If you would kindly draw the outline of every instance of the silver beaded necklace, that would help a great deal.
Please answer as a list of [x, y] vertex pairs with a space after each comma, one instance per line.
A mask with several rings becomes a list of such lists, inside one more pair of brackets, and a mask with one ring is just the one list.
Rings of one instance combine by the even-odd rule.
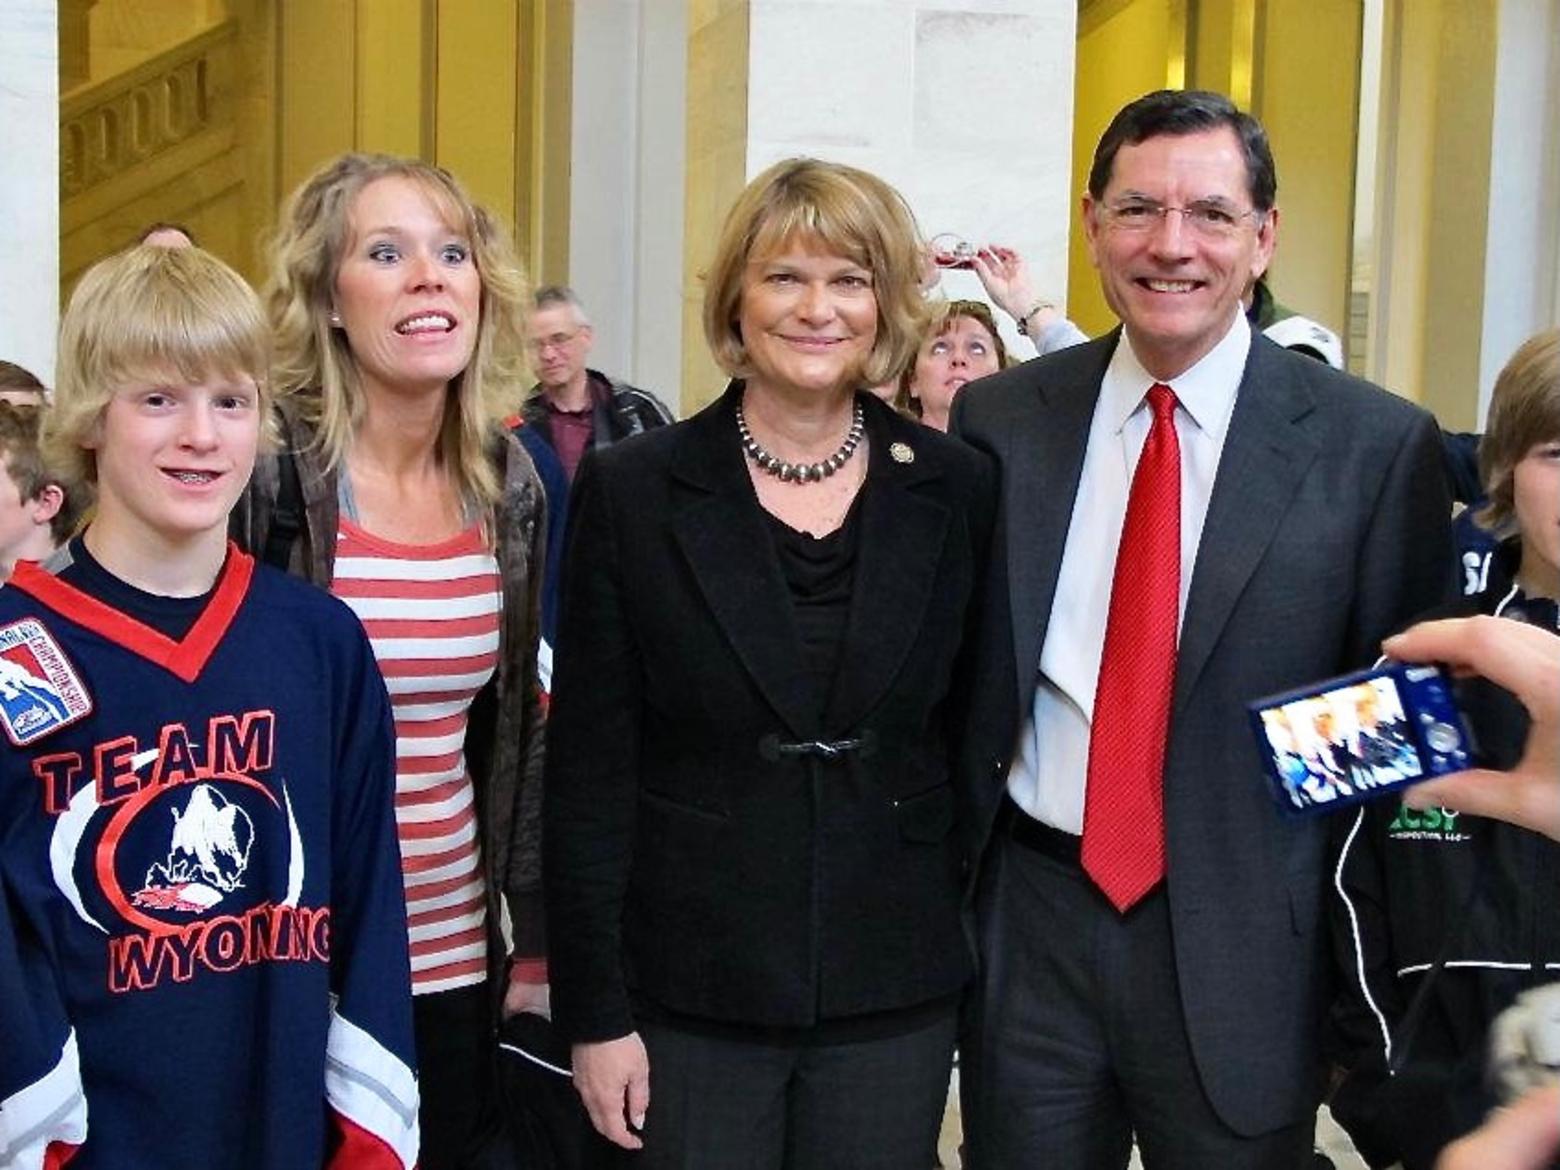
[[793, 463], [782, 460], [765, 449], [755, 440], [746, 423], [741, 402], [736, 403], [736, 422], [742, 447], [747, 457], [755, 463], [759, 469], [785, 482], [801, 484], [820, 481], [835, 474], [852, 456], [859, 445], [864, 429], [864, 412], [860, 400], [854, 403], [852, 423], [842, 444], [834, 453], [822, 460], [811, 463]]

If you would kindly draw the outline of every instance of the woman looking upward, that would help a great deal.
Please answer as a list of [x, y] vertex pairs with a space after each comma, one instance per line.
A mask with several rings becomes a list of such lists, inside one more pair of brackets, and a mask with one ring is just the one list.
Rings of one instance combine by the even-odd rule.
[[941, 314], [932, 321], [911, 365], [902, 377], [895, 404], [937, 431], [947, 431], [953, 399], [967, 383], [999, 371], [1008, 365], [1008, 356], [989, 309], [983, 302], [970, 300], [949, 301]]

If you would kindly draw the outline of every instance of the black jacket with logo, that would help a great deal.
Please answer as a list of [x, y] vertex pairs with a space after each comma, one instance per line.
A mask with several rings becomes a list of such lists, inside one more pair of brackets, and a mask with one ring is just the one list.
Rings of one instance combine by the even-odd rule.
[[[1340, 816], [1337, 827], [1342, 846], [1334, 877], [1330, 914], [1340, 968], [1338, 996], [1331, 1015], [1330, 1055], [1347, 1071], [1331, 1102], [1332, 1112], [1373, 1168], [1400, 1162], [1409, 1170], [1431, 1166], [1441, 1147], [1475, 1127], [1494, 1103], [1484, 1086], [1485, 1034], [1494, 1017], [1523, 989], [1560, 979], [1560, 846], [1535, 833], [1446, 809], [1414, 810], [1390, 797]], [[1518, 760], [1529, 721], [1512, 695], [1480, 679], [1461, 685], [1459, 699], [1483, 756], [1493, 767], [1506, 767]], [[1512, 581], [1519, 549], [1510, 541], [1496, 553], [1485, 587], [1437, 617], [1491, 613], [1556, 628], [1555, 603], [1525, 597]], [[1448, 961], [1435, 978], [1420, 1024], [1410, 1038], [1403, 1018], [1444, 943]], [[1392, 1059], [1400, 1063], [1395, 1076], [1387, 1070]]]

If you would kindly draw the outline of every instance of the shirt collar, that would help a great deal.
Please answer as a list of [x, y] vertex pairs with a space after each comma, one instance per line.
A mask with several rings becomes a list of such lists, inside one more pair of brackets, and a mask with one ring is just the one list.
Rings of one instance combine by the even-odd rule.
[[[1222, 440], [1246, 366], [1251, 343], [1251, 329], [1243, 313], [1237, 312], [1228, 331], [1213, 349], [1190, 368], [1168, 382], [1182, 408], [1201, 431]], [[1132, 348], [1130, 337], [1123, 329], [1121, 341], [1115, 349], [1103, 383], [1101, 409], [1106, 411], [1113, 433], [1119, 433], [1129, 417], [1139, 408], [1156, 379], [1144, 369]]]

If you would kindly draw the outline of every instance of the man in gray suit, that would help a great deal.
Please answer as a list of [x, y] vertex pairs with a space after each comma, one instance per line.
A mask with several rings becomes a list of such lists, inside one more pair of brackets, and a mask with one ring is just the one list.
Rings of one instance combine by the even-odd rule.
[[956, 401], [952, 429], [996, 459], [1002, 479], [1000, 528], [986, 594], [973, 726], [962, 762], [979, 875], [974, 900], [982, 967], [965, 1044], [965, 1124], [978, 1170], [1125, 1167], [1134, 1136], [1149, 1170], [1264, 1170], [1305, 1164], [1323, 1078], [1319, 1042], [1329, 981], [1323, 921], [1325, 823], [1283, 819], [1266, 788], [1243, 703], [1372, 662], [1382, 636], [1448, 595], [1453, 583], [1448, 501], [1433, 418], [1392, 395], [1251, 334], [1240, 295], [1272, 258], [1278, 223], [1275, 170], [1263, 128], [1219, 94], [1159, 91], [1124, 107], [1097, 146], [1082, 215], [1092, 257], [1122, 330], [973, 384]]

